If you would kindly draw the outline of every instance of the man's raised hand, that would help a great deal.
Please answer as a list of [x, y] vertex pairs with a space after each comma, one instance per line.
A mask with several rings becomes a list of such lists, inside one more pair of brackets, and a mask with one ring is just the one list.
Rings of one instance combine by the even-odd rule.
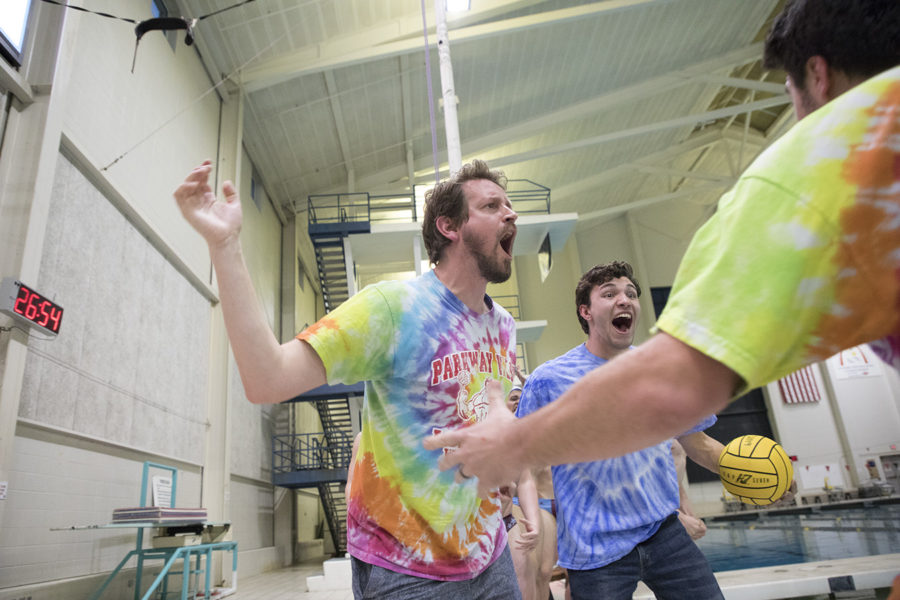
[[242, 220], [241, 206], [237, 192], [230, 181], [224, 182], [222, 189], [225, 201], [218, 201], [208, 182], [212, 164], [207, 160], [191, 171], [182, 184], [174, 192], [175, 199], [184, 217], [204, 238], [211, 247], [223, 245], [230, 241], [236, 241], [240, 232]]

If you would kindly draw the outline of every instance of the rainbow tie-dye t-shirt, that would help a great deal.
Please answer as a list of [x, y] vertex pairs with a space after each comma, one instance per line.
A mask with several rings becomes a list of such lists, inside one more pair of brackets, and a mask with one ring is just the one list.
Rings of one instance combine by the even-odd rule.
[[692, 241], [679, 270], [671, 294], [657, 327], [728, 366], [743, 378], [745, 385], [735, 393], [778, 379], [811, 362], [823, 360], [841, 350], [868, 342], [891, 365], [900, 369], [900, 67], [896, 67], [857, 86], [804, 118], [784, 137], [758, 157], [719, 204], [716, 215], [700, 229]]
[[511, 389], [515, 362], [515, 322], [506, 310], [486, 298], [491, 310], [481, 315], [468, 308], [431, 272], [409, 282], [387, 281], [366, 288], [297, 336], [311, 345], [325, 364], [329, 384], [366, 381], [366, 399], [362, 415], [362, 434], [348, 499], [348, 550], [351, 555], [368, 563], [413, 576], [452, 581], [471, 579], [486, 569], [503, 552], [507, 540], [498, 497], [482, 500], [477, 496], [475, 480], [455, 484], [453, 471], [440, 472], [437, 467], [440, 451], [425, 451], [421, 441], [437, 430], [458, 428], [482, 420], [487, 414], [486, 382], [489, 378], [501, 381], [506, 394]]

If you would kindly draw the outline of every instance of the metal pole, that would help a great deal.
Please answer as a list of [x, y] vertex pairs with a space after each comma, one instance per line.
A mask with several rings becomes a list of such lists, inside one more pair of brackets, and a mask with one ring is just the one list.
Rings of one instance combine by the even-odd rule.
[[456, 101], [446, 19], [446, 0], [435, 0], [436, 26], [440, 71], [441, 77], [444, 114], [448, 159], [450, 175], [454, 175], [461, 168], [461, 149], [459, 136]]

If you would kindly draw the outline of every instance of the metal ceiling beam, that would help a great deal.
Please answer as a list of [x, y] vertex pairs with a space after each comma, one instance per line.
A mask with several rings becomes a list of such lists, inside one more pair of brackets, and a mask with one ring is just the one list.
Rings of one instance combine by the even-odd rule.
[[[551, 190], [553, 204], [558, 207], [560, 202], [597, 189], [619, 177], [632, 173], [634, 162], [617, 165], [590, 177], [588, 177]], [[702, 149], [718, 143], [722, 141], [722, 130], [713, 129], [692, 136], [683, 142], [669, 147], [641, 158], [636, 162], [643, 164], [664, 163], [685, 153]]]
[[[762, 52], [762, 44], [758, 43], [734, 50], [717, 57], [699, 62], [669, 74], [652, 78], [537, 117], [474, 139], [463, 140], [464, 155], [472, 156], [488, 152], [494, 148], [509, 144], [534, 135], [541, 130], [567, 121], [591, 115], [621, 103], [632, 102], [644, 97], [660, 93], [692, 82], [694, 77], [718, 70], [727, 69], [759, 59]], [[405, 171], [400, 164], [358, 179], [359, 188], [370, 189], [394, 182], [404, 176]], [[431, 156], [424, 156], [415, 161], [416, 179], [421, 180], [433, 176], [433, 164]], [[443, 152], [438, 161], [445, 167], [446, 156]]]
[[722, 189], [726, 185], [720, 184], [708, 184], [700, 186], [688, 188], [683, 188], [678, 191], [640, 199], [615, 206], [579, 215], [578, 224], [580, 225], [596, 219], [609, 218], [633, 210], [642, 208], [663, 202], [687, 196], [710, 192]]
[[[242, 79], [248, 91], [253, 92], [301, 76], [404, 54], [421, 51], [423, 41], [417, 37], [407, 37], [411, 31], [421, 31], [420, 26], [413, 26], [414, 16], [353, 35], [340, 37], [268, 60], [256, 66], [244, 70]], [[452, 37], [454, 43], [480, 39], [562, 23], [600, 14], [647, 4], [665, 2], [670, 0], [606, 0], [585, 5], [459, 28], [454, 27]], [[429, 47], [436, 46], [438, 40], [430, 37]], [[518, 1], [506, 4], [519, 5]]]
[[722, 184], [729, 185], [735, 181], [734, 177], [718, 175], [683, 169], [676, 169], [651, 165], [646, 165], [638, 163], [627, 163], [637, 170], [645, 173], [661, 175], [671, 177], [698, 179]]
[[415, 168], [413, 136], [411, 88], [408, 72], [409, 68], [409, 57], [405, 55], [400, 57], [401, 99], [402, 104], [401, 108], [403, 116], [404, 144], [405, 148], [407, 177], [409, 190], [412, 191], [415, 184]]
[[552, 146], [500, 157], [494, 157], [486, 159], [494, 167], [509, 165], [552, 156], [566, 152], [644, 134], [680, 127], [697, 125], [738, 114], [785, 104], [790, 102], [790, 97], [786, 94], [767, 99], [720, 109], [698, 113], [618, 131], [603, 134]]
[[765, 81], [742, 79], [744, 78], [722, 76], [709, 74], [695, 76], [693, 80], [718, 85], [739, 88], [770, 93], [778, 95], [785, 93], [785, 88], [783, 84], [778, 84]]
[[795, 114], [793, 105], [787, 105], [782, 111], [765, 132], [765, 136], [769, 141], [773, 141], [778, 138], [792, 121]]
[[[340, 98], [336, 93], [337, 87], [332, 71], [325, 71], [324, 75], [327, 93], [330, 99], [330, 104], [338, 139], [344, 165], [349, 181], [354, 182], [355, 175], [353, 165], [351, 150], [347, 135], [345, 122], [340, 104]], [[350, 192], [356, 191], [351, 187]]]
[[541, 130], [566, 121], [594, 115], [599, 112], [620, 104], [631, 102], [691, 83], [698, 77], [711, 71], [727, 69], [759, 59], [762, 51], [762, 44], [753, 44], [724, 54], [715, 58], [699, 62], [672, 73], [648, 79], [610, 92], [559, 110], [551, 112], [490, 134], [470, 140], [464, 140], [464, 148], [467, 154], [478, 153], [534, 135]]

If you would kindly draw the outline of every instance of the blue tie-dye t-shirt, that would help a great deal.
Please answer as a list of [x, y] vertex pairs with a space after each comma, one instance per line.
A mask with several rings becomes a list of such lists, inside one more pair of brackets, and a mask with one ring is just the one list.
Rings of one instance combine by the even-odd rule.
[[[598, 461], [552, 466], [553, 485], [558, 508], [558, 564], [568, 569], [587, 570], [604, 566], [626, 555], [637, 545], [655, 534], [663, 520], [680, 506], [677, 476], [671, 453], [671, 443], [667, 442], [620, 457]], [[563, 355], [541, 365], [527, 379], [517, 410], [517, 416], [522, 417], [555, 400], [584, 375], [607, 361], [592, 354], [582, 343]], [[715, 423], [716, 417], [711, 416], [686, 434], [701, 431]]]

